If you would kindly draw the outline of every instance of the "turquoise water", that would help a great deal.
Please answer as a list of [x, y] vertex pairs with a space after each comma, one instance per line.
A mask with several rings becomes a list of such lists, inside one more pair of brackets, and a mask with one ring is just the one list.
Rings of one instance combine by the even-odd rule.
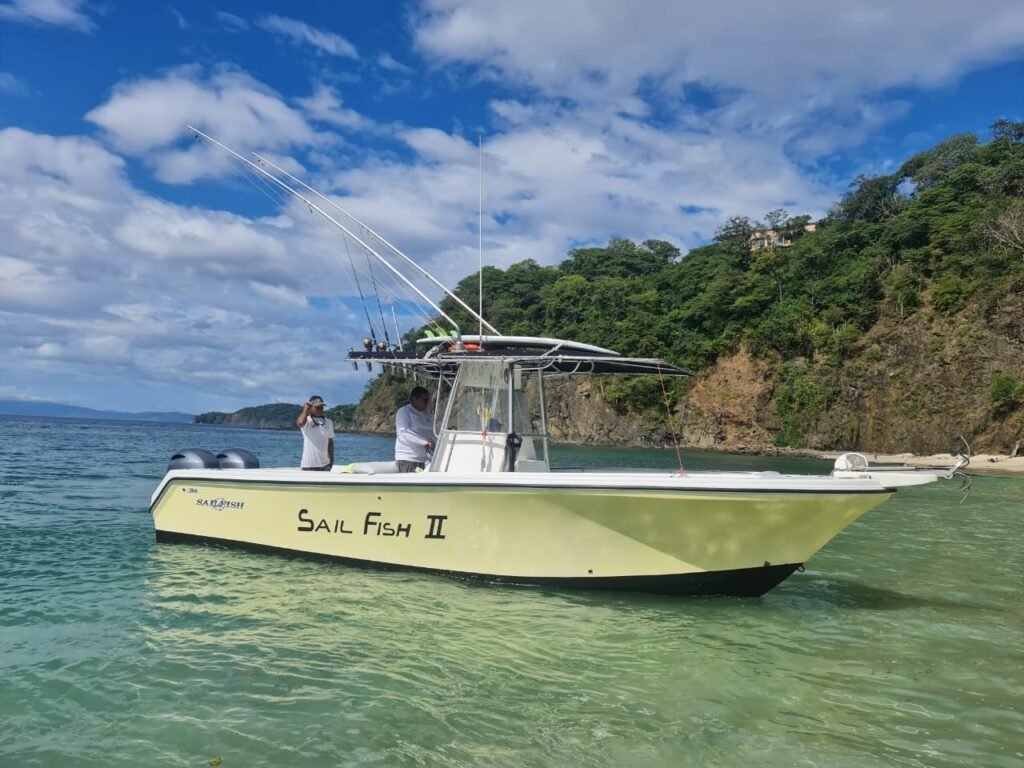
[[[302, 560], [153, 542], [148, 499], [174, 449], [251, 447], [267, 465], [297, 463], [301, 445], [296, 434], [174, 425], [0, 418], [0, 766], [203, 766], [220, 757], [223, 766], [313, 766], [1024, 766], [1024, 480], [976, 477], [971, 497], [963, 507], [952, 483], [903, 492], [846, 531], [789, 580], [762, 599], [693, 599], [478, 586], [430, 576], [364, 571]], [[675, 453], [562, 448], [555, 458], [564, 465], [652, 463], [675, 466]], [[388, 438], [341, 436], [338, 460], [386, 458], [392, 446]], [[817, 472], [826, 464], [796, 461], [784, 469]], [[708, 455], [685, 454], [687, 467], [707, 465]], [[725, 458], [780, 469], [775, 461]]]

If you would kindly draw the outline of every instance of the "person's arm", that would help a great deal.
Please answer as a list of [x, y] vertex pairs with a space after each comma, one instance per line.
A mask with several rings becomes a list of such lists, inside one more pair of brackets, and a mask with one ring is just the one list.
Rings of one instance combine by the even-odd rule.
[[303, 406], [301, 411], [298, 417], [297, 416], [296, 424], [300, 429], [304, 427], [307, 421], [309, 413], [310, 407], [310, 403], [306, 402]]
[[328, 440], [328, 449], [329, 461], [332, 466], [334, 463], [334, 439], [332, 438]]

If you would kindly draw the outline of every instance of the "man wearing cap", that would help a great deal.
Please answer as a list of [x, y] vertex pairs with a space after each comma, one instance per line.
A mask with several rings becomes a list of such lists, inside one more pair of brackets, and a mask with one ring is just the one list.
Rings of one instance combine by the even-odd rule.
[[427, 409], [431, 396], [427, 389], [417, 386], [412, 389], [408, 404], [399, 409], [396, 414], [396, 430], [395, 459], [400, 473], [415, 472], [424, 468], [430, 452], [434, 450], [436, 438], [433, 428], [433, 416]]
[[304, 405], [296, 421], [304, 439], [301, 466], [302, 470], [319, 471], [330, 471], [334, 461], [334, 428], [332, 420], [324, 415], [325, 403], [321, 396], [313, 394]]

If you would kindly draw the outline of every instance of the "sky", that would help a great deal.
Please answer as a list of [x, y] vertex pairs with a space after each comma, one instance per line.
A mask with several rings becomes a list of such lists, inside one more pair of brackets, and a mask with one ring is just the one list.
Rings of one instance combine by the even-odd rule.
[[[431, 0], [355, 2], [0, 0], [0, 399], [41, 400], [115, 410], [227, 411], [268, 402], [299, 402], [318, 392], [331, 404], [356, 401], [369, 378], [343, 359], [373, 329], [378, 338], [421, 325], [427, 304], [359, 246], [367, 231], [350, 225], [347, 236], [311, 208], [188, 130], [190, 124], [248, 158], [255, 152], [316, 188], [451, 287], [483, 263], [503, 268], [528, 258], [554, 266], [576, 247], [604, 244], [613, 237], [669, 240], [684, 251], [707, 242], [730, 215], [762, 216], [775, 208], [822, 217], [856, 175], [891, 173], [908, 157], [957, 132], [986, 133], [996, 118], [1024, 119], [1024, 10], [1018, 0], [937, 3], [932, 0], [795, 0], [689, 3], [666, 0]], [[416, 288], [435, 301], [439, 291], [416, 277]]]

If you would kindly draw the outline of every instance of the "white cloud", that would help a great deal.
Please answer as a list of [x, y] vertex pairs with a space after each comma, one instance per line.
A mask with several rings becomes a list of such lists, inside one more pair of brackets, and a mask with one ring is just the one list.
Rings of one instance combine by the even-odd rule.
[[280, 304], [293, 306], [300, 308], [306, 308], [310, 305], [306, 296], [290, 288], [280, 285], [271, 285], [256, 281], [249, 281], [248, 285], [253, 292], [269, 300]]
[[287, 258], [283, 244], [271, 235], [259, 233], [250, 221], [229, 213], [186, 209], [149, 198], [124, 214], [112, 234], [116, 242], [142, 254], [158, 259], [174, 259], [179, 267], [211, 272], [214, 276], [236, 271], [243, 265], [262, 270], [271, 275], [287, 272]]
[[217, 11], [215, 15], [222, 25], [230, 30], [237, 31], [247, 31], [250, 27], [249, 23], [244, 19], [234, 14], [223, 11]]
[[183, 149], [174, 146], [191, 137], [186, 125], [191, 124], [243, 153], [254, 148], [272, 149], [331, 142], [333, 138], [316, 134], [300, 112], [287, 105], [278, 94], [241, 71], [222, 68], [206, 78], [194, 67], [174, 71], [160, 78], [140, 80], [117, 86], [110, 100], [87, 113], [86, 118], [102, 128], [113, 147], [122, 152], [145, 157], [156, 168], [158, 178], [173, 183], [185, 183], [201, 177], [220, 175], [235, 166], [228, 156], [205, 145], [192, 142]]
[[359, 58], [356, 47], [342, 36], [332, 32], [312, 27], [304, 22], [298, 20], [276, 15], [262, 17], [256, 22], [258, 27], [288, 39], [293, 45], [309, 45], [320, 52], [339, 57], [355, 59]]
[[948, 81], [971, 66], [996, 61], [1021, 48], [1024, 37], [1024, 17], [1016, 0], [982, 0], [969, 6], [918, 0], [896, 3], [874, 0], [858, 3], [785, 0], [767, 5], [731, 0], [701, 6], [646, 0], [594, 4], [581, 0], [553, 3], [541, 0], [496, 5], [486, 0], [426, 0], [424, 16], [416, 32], [420, 49], [442, 60], [471, 62], [494, 67], [503, 75], [560, 95], [615, 98], [635, 92], [645, 79], [656, 78], [673, 87], [690, 81], [715, 88], [735, 88], [793, 101], [816, 99], [823, 103], [901, 85], [934, 86]]
[[0, 19], [18, 22], [59, 26], [83, 32], [92, 32], [95, 28], [95, 23], [80, 10], [86, 3], [82, 0], [12, 0], [8, 3], [0, 6]]
[[382, 69], [403, 74], [409, 75], [414, 73], [414, 69], [398, 61], [390, 54], [385, 52], [379, 55], [377, 61], [378, 66]]
[[800, 150], [820, 154], [862, 137], [866, 128], [861, 119], [865, 98], [884, 99], [886, 90], [898, 87], [933, 87], [947, 83], [974, 67], [1003, 60], [1024, 50], [1024, 15], [1017, 0], [983, 0], [969, 5], [915, 0], [899, 3], [877, 0], [858, 3], [787, 0], [768, 4], [731, 0], [698, 6], [654, 0], [596, 3], [574, 0], [556, 3], [534, 0], [496, 5], [486, 0], [426, 0], [414, 34], [419, 50], [438, 64], [462, 63], [477, 66], [480, 76], [527, 86], [550, 98], [597, 106], [609, 113], [634, 112], [650, 99], [684, 119], [699, 109], [717, 127], [796, 138], [820, 127], [825, 118], [838, 117], [849, 129], [834, 142], [807, 142]]
[[341, 128], [356, 130], [368, 130], [374, 128], [374, 122], [356, 111], [343, 107], [341, 99], [336, 90], [328, 85], [316, 85], [314, 93], [311, 97], [296, 99], [296, 103], [301, 107], [311, 119], [329, 124]]
[[50, 391], [106, 385], [113, 392], [129, 381], [143, 387], [180, 387], [209, 398], [269, 398], [319, 384], [358, 392], [363, 376], [340, 370], [324, 372], [319, 362], [364, 332], [351, 327], [352, 313], [332, 300], [315, 309], [307, 297], [345, 292], [336, 238], [300, 204], [269, 217], [251, 218], [228, 212], [185, 207], [155, 199], [131, 187], [124, 174], [124, 162], [91, 139], [37, 135], [18, 129], [0, 130], [0, 233], [0, 379], [9, 390], [31, 395], [40, 380], [51, 381]]
[[45, 402], [45, 398], [37, 395], [18, 387], [7, 385], [0, 385], [0, 398], [16, 400]]
[[191, 26], [186, 16], [173, 5], [166, 5], [167, 9], [174, 19], [180, 30], [187, 30]]
[[27, 87], [15, 76], [8, 72], [0, 72], [0, 93], [6, 93], [17, 96], [21, 96], [27, 94]]
[[[282, 95], [238, 68], [187, 67], [118, 84], [107, 101], [87, 114], [103, 139], [41, 136], [15, 129], [0, 130], [0, 379], [20, 393], [33, 372], [64, 383], [139, 381], [145, 386], [195, 389], [244, 404], [337, 387], [354, 393], [364, 378], [342, 366], [321, 364], [364, 335], [366, 322], [350, 271], [351, 256], [375, 326], [394, 304], [403, 330], [423, 320], [398, 279], [361, 252], [297, 200], [268, 209], [264, 199], [233, 212], [184, 206], [156, 198], [131, 184], [121, 155], [139, 159], [162, 181], [182, 184], [236, 170], [226, 154], [189, 139], [184, 123], [191, 123], [244, 154], [253, 149], [319, 187], [450, 285], [476, 269], [478, 159], [475, 130], [441, 129], [422, 117], [399, 126], [376, 121], [331, 85], [342, 73], [318, 72], [311, 96]], [[522, 99], [495, 98], [484, 146], [485, 263], [504, 266], [526, 258], [557, 264], [572, 246], [620, 235], [634, 239], [663, 238], [687, 248], [706, 240], [729, 214], [758, 215], [777, 207], [820, 215], [836, 196], [832, 180], [813, 169], [816, 160], [857, 142], [907, 108], [887, 89], [943, 84], [981, 63], [1007, 56], [1024, 38], [1015, 5], [983, 0], [971, 8], [869, 3], [832, 9], [788, 0], [764, 8], [728, 1], [701, 8], [659, 3], [486, 3], [467, 0], [428, 0], [414, 30], [419, 50], [444, 78], [492, 78]], [[259, 26], [331, 55], [356, 59], [358, 52], [345, 39], [295, 20], [267, 16]], [[381, 70], [412, 74], [386, 53], [375, 60]], [[221, 25], [246, 30], [246, 20], [218, 11]], [[225, 183], [225, 200], [238, 201], [249, 187]]]

